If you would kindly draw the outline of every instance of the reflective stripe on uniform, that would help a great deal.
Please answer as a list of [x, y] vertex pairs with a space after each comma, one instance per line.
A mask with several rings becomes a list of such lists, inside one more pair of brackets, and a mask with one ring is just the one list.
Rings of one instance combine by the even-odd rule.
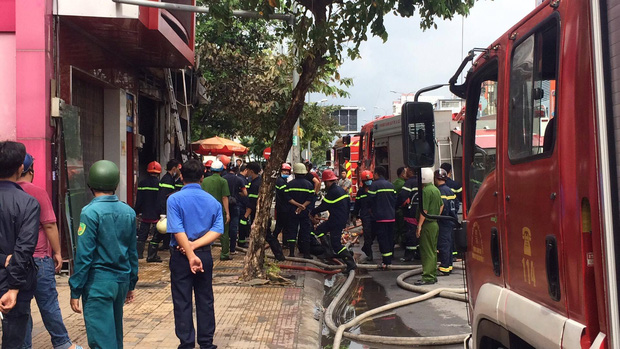
[[335, 203], [344, 199], [348, 198], [349, 196], [350, 195], [346, 194], [338, 198], [333, 200], [330, 200], [326, 198], [323, 199], [326, 203], [331, 204]]
[[154, 191], [158, 191], [159, 189], [160, 188], [148, 187], [138, 187], [137, 190]]
[[283, 186], [278, 186], [274, 187], [278, 190], [281, 190], [285, 188], [286, 186], [287, 185], [281, 185]]
[[452, 267], [445, 268], [440, 266], [439, 268], [438, 266], [438, 270], [442, 272], [448, 273], [452, 271]]
[[380, 189], [376, 191], [370, 191], [369, 189], [368, 193], [374, 195], [381, 192], [390, 192], [395, 193], [395, 190], [393, 189]]
[[314, 235], [318, 238], [322, 237], [326, 234], [322, 233], [318, 235], [313, 234], [315, 233], [311, 233]]
[[160, 188], [164, 188], [175, 189], [174, 185], [167, 184], [163, 183], [160, 183], [159, 186]]
[[457, 189], [451, 188], [451, 189], [454, 193], [458, 193], [462, 192], [462, 187]]
[[419, 248], [416, 246], [406, 246], [406, 250], [416, 250]]
[[336, 253], [339, 254], [346, 250], [347, 247], [346, 246], [344, 247], [340, 250]]
[[303, 192], [314, 193], [314, 190], [302, 188], [289, 188], [285, 189], [285, 193], [286, 191], [287, 193], [293, 191]]
[[359, 199], [362, 199], [367, 197], [367, 195], [365, 194], [360, 196], [359, 195]]
[[184, 185], [185, 184], [175, 184], [175, 187], [182, 188]]
[[296, 239], [290, 239], [286, 241], [289, 242], [294, 242], [292, 243], [296, 242]]
[[384, 257], [388, 257], [393, 255], [393, 253], [391, 252], [387, 252], [389, 253], [382, 253], [383, 258]]
[[245, 220], [241, 219], [240, 222], [241, 225], [247, 225], [248, 224], [247, 220]]
[[251, 198], [258, 198], [258, 195], [256, 194], [248, 194], [248, 197]]
[[450, 200], [454, 200], [456, 199], [456, 195], [447, 196], [443, 195], [440, 197], [443, 199]]
[[411, 188], [409, 188], [404, 186], [400, 189], [402, 189], [406, 191], [412, 192], [413, 191], [417, 191], [418, 189], [417, 187]]

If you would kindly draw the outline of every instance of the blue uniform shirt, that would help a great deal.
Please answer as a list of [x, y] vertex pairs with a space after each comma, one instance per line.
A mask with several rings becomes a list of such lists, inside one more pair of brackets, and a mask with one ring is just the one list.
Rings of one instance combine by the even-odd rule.
[[214, 197], [203, 190], [199, 184], [195, 183], [191, 183], [186, 185], [178, 192], [171, 195], [167, 201], [167, 232], [173, 234], [171, 238], [171, 246], [177, 246], [178, 244], [174, 236], [175, 233], [185, 233], [190, 241], [197, 240], [209, 231], [213, 231], [222, 234], [224, 231], [224, 227], [222, 211], [222, 206]]

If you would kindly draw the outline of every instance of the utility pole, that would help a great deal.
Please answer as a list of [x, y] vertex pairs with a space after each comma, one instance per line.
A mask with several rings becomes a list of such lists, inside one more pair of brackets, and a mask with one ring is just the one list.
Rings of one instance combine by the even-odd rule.
[[[293, 131], [292, 137], [293, 143], [288, 157], [291, 161], [292, 164], [303, 162], [301, 161], [300, 146], [300, 137], [299, 133], [300, 125], [299, 117], [295, 124]], [[293, 69], [293, 75], [292, 88], [295, 88], [299, 80], [299, 75], [296, 69]], [[295, 54], [296, 56], [296, 51]]]

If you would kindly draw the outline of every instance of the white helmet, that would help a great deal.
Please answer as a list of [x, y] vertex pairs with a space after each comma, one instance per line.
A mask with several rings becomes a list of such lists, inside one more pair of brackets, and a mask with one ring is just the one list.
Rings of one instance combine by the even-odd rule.
[[433, 183], [434, 179], [434, 172], [432, 168], [428, 167], [424, 168], [422, 168], [421, 171], [422, 183], [424, 184]]
[[211, 171], [215, 172], [219, 172], [223, 171], [224, 167], [223, 163], [219, 160], [214, 160], [211, 165]]
[[160, 220], [157, 222], [156, 227], [157, 231], [161, 234], [166, 234], [167, 232], [167, 219], [165, 215], [160, 215]]

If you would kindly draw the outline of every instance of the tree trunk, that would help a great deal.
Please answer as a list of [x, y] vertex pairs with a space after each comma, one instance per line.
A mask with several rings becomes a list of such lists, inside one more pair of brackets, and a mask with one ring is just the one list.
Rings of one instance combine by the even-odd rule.
[[303, 109], [306, 94], [317, 75], [319, 68], [326, 62], [323, 57], [326, 50], [320, 49], [313, 55], [309, 55], [302, 61], [302, 72], [298, 83], [293, 90], [291, 103], [279, 128], [272, 147], [272, 152], [266, 166], [263, 170], [262, 182], [257, 203], [257, 209], [249, 238], [249, 245], [244, 262], [244, 269], [241, 276], [241, 280], [248, 281], [254, 278], [264, 278], [265, 234], [270, 215], [270, 210], [274, 195], [275, 184], [281, 165], [285, 161], [292, 144], [293, 128]]

